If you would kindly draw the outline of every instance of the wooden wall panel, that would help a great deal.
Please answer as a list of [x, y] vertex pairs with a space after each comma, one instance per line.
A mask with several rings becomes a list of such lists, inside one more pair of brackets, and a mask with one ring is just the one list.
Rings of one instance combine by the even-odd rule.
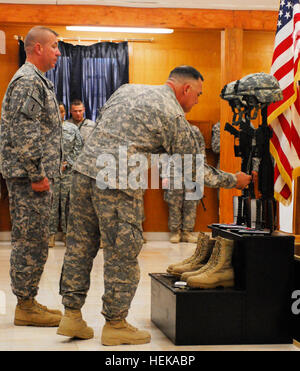
[[[243, 36], [243, 29], [228, 29], [223, 31], [222, 32], [222, 40], [221, 69], [222, 73], [221, 75], [222, 87], [228, 83], [242, 77]], [[220, 168], [227, 172], [235, 173], [240, 170], [241, 165], [241, 160], [234, 157], [234, 139], [228, 132], [224, 132], [224, 129], [226, 122], [231, 122], [232, 118], [232, 111], [227, 101], [222, 100], [221, 105], [221, 122], [220, 161]], [[233, 197], [239, 195], [239, 191], [232, 189], [220, 189], [220, 223], [233, 223]]]
[[10, 4], [0, 4], [0, 24], [9, 23], [37, 24], [70, 25], [91, 25], [149, 27], [168, 27], [180, 29], [212, 29], [239, 28], [257, 30], [275, 30], [277, 21], [277, 12], [273, 11], [240, 11], [216, 9], [186, 9], [174, 8], [170, 9], [164, 8], [141, 8], [108, 6], [60, 5], [32, 5]]
[[[219, 95], [224, 82], [224, 69], [221, 55], [224, 45], [221, 40], [222, 29], [226, 28], [226, 33], [237, 27], [248, 31], [242, 31], [242, 44], [231, 44], [234, 52], [239, 54], [238, 60], [229, 62], [232, 55], [228, 54], [225, 64], [230, 63], [231, 68], [227, 66], [227, 82], [234, 76], [249, 73], [256, 69], [267, 71], [267, 66], [271, 57], [273, 45], [273, 35], [276, 24], [277, 12], [251, 12], [250, 18], [248, 12], [175, 9], [143, 9], [108, 7], [76, 6], [69, 7], [55, 6], [16, 5], [0, 4], [0, 28], [6, 32], [7, 42], [7, 55], [0, 55], [0, 99], [2, 99], [8, 83], [18, 66], [18, 47], [14, 35], [25, 36], [28, 30], [35, 24], [43, 24], [54, 29], [63, 37], [94, 37], [102, 39], [132, 37], [148, 38], [149, 35], [134, 35], [77, 33], [65, 30], [64, 24], [87, 24], [153, 26], [168, 26], [176, 29], [172, 35], [154, 35], [154, 42], [129, 42], [130, 66], [130, 83], [157, 84], [164, 83], [171, 69], [179, 64], [189, 64], [195, 66], [204, 76], [203, 92], [198, 105], [186, 116], [190, 121], [205, 122], [209, 125], [201, 124], [206, 139], [208, 163], [216, 164], [216, 158], [210, 148], [210, 129], [213, 123], [217, 122], [224, 113], [230, 118], [229, 108], [224, 108], [227, 103], [220, 100]], [[144, 224], [145, 231], [167, 231], [167, 207], [162, 198], [162, 190], [147, 190], [145, 197], [145, 208], [146, 220]], [[206, 225], [219, 219], [217, 190], [205, 188], [205, 205], [208, 210], [204, 212], [200, 203], [195, 230], [207, 230]], [[223, 136], [223, 150], [228, 159], [223, 164], [226, 170], [231, 171], [230, 164], [239, 164], [227, 155], [232, 145], [232, 138]], [[1, 203], [1, 215], [8, 215], [8, 205]], [[9, 228], [9, 219], [5, 223], [0, 223], [0, 231]], [[220, 214], [228, 212], [228, 202], [223, 205]]]
[[204, 31], [192, 32], [175, 30], [174, 34], [168, 35], [158, 35], [154, 37], [154, 42], [150, 43], [132, 43], [132, 64], [130, 64], [130, 80], [132, 83], [151, 84], [163, 84], [166, 80], [171, 70], [175, 67], [182, 64], [188, 64], [193, 66], [199, 70], [204, 76], [203, 93], [199, 100], [198, 105], [194, 106], [191, 112], [187, 115], [187, 119], [191, 120], [212, 121], [218, 121], [220, 116], [219, 105], [220, 100], [219, 96], [220, 92], [220, 31]]
[[275, 36], [275, 31], [244, 31], [243, 36], [243, 49], [242, 72], [243, 76], [248, 75], [246, 74], [261, 72], [270, 73], [273, 52]]

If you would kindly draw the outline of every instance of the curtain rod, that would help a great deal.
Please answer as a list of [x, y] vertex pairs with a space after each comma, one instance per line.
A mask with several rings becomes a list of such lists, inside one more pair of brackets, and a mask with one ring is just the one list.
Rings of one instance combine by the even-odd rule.
[[[72, 40], [80, 42], [81, 41], [93, 41], [102, 42], [107, 41], [112, 42], [119, 41], [138, 42], [153, 42], [154, 40], [154, 38], [133, 38], [115, 39], [111, 38], [107, 39], [97, 38], [88, 38], [72, 37], [74, 38], [68, 37], [59, 37], [58, 39], [61, 41], [68, 40]], [[15, 35], [14, 34], [14, 39], [18, 40], [22, 40], [24, 39], [23, 36]]]
[[109, 38], [105, 39], [101, 38], [92, 38], [68, 37], [59, 37], [59, 40], [63, 41], [66, 40], [72, 40], [80, 42], [81, 41], [95, 41], [99, 42], [110, 41], [110, 42], [117, 41], [139, 42], [150, 42], [154, 41], [154, 38], [121, 38]]

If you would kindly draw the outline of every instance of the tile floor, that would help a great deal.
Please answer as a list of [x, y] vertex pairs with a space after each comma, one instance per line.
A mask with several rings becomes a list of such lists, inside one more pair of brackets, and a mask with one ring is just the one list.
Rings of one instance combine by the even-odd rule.
[[[242, 350], [257, 351], [300, 351], [299, 347], [292, 344], [264, 345], [209, 346], [176, 346], [150, 321], [150, 281], [149, 272], [156, 273], [165, 272], [166, 268], [170, 263], [182, 260], [194, 252], [195, 245], [184, 243], [175, 245], [165, 241], [148, 241], [143, 247], [139, 258], [141, 270], [141, 280], [128, 317], [129, 322], [138, 327], [149, 330], [152, 336], [152, 342], [146, 345], [130, 346], [105, 347], [100, 344], [100, 334], [104, 321], [101, 313], [101, 297], [103, 293], [102, 270], [103, 257], [101, 249], [94, 262], [91, 280], [91, 287], [85, 305], [82, 310], [84, 318], [89, 325], [93, 327], [95, 334], [93, 339], [82, 341], [56, 335], [56, 329], [50, 328], [18, 327], [13, 325], [13, 319], [16, 300], [10, 289], [9, 268], [9, 260], [11, 247], [9, 242], [0, 242], [0, 351], [128, 351], [225, 351], [238, 351]], [[41, 282], [39, 293], [37, 298], [39, 302], [50, 307], [63, 309], [58, 291], [59, 279], [65, 248], [59, 241], [56, 247], [49, 250], [49, 256]]]

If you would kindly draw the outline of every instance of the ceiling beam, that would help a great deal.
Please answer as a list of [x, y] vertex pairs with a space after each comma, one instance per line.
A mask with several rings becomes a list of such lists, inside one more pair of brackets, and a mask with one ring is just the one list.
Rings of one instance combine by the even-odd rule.
[[240, 28], [247, 30], [258, 30], [275, 31], [276, 27], [278, 12], [274, 11], [256, 11], [205, 9], [158, 8], [132, 8], [108, 6], [62, 5], [33, 5], [11, 4], [0, 4], [0, 24], [26, 24], [35, 25], [39, 24], [46, 25], [90, 25], [152, 27], [168, 27], [178, 29], [217, 29]]

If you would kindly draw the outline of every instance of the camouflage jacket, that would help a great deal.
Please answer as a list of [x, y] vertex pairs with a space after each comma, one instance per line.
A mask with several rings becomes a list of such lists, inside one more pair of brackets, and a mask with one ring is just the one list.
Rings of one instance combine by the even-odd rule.
[[46, 176], [49, 178], [53, 178], [59, 175], [60, 171], [61, 151], [61, 121], [59, 109], [54, 90], [53, 85], [33, 64], [26, 62], [15, 74], [9, 84], [2, 105], [0, 150], [1, 156], [1, 163], [2, 173], [5, 178], [18, 177], [28, 177], [33, 183], [41, 180]]
[[[204, 161], [206, 161], [205, 142], [204, 138], [200, 130], [197, 126], [193, 125], [190, 126], [195, 135], [199, 145], [199, 154], [202, 154], [204, 157]], [[174, 165], [170, 160], [170, 162], [168, 165], [169, 169], [167, 169], [168, 176], [169, 180], [169, 185], [170, 189], [173, 189], [174, 183], [173, 185], [174, 170]], [[184, 161], [183, 157], [182, 160], [183, 161]], [[182, 165], [184, 164], [182, 161]]]
[[[85, 119], [78, 125], [77, 125], [81, 135], [84, 144], [89, 135], [90, 135], [96, 124], [95, 122], [89, 119]], [[72, 123], [76, 125], [73, 119], [71, 118], [67, 121], [71, 123]]]
[[82, 149], [83, 145], [83, 143], [78, 127], [74, 124], [68, 121], [64, 121], [62, 126], [63, 148], [63, 161], [67, 161], [68, 163], [67, 167], [72, 168], [73, 164], [77, 158]]
[[[126, 149], [128, 158], [135, 154], [150, 155], [164, 153], [171, 154], [201, 154], [197, 138], [189, 123], [185, 118], [185, 114], [177, 100], [172, 89], [166, 85], [153, 86], [147, 85], [125, 84], [120, 87], [110, 98], [103, 107], [96, 121], [96, 126], [92, 135], [88, 138], [82, 151], [73, 167], [77, 171], [96, 180], [98, 172], [105, 167], [107, 169], [109, 165], [104, 165], [105, 155], [114, 157], [115, 165], [112, 160], [112, 167], [116, 166], [117, 185], [112, 184], [111, 188], [119, 188], [132, 195], [139, 193], [125, 186], [123, 181], [128, 172], [127, 165], [120, 161], [120, 153]], [[236, 175], [222, 172], [205, 164], [204, 169], [204, 175], [205, 185], [212, 187], [222, 187], [231, 188], [236, 185]]]
[[216, 154], [220, 154], [220, 122], [217, 122], [217, 123], [213, 125], [212, 130], [212, 136], [211, 141], [212, 151]]

